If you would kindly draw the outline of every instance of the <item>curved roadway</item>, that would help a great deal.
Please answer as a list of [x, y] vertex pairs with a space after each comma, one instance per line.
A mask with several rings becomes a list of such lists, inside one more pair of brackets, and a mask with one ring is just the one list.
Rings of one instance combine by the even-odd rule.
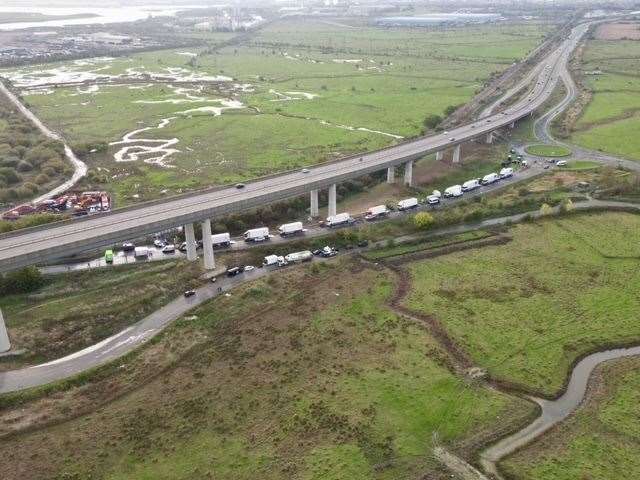
[[189, 223], [217, 217], [253, 208], [284, 199], [305, 194], [314, 189], [324, 188], [330, 185], [389, 167], [418, 159], [428, 154], [452, 147], [510, 124], [530, 114], [548, 99], [563, 71], [571, 53], [588, 27], [587, 23], [574, 28], [569, 37], [538, 66], [538, 80], [530, 93], [505, 111], [456, 128], [448, 132], [410, 141], [381, 150], [310, 168], [308, 172], [295, 171], [257, 180], [248, 184], [242, 190], [231, 187], [219, 188], [120, 210], [107, 214], [14, 232], [0, 236], [0, 272], [48, 261], [91, 249], [98, 248]]

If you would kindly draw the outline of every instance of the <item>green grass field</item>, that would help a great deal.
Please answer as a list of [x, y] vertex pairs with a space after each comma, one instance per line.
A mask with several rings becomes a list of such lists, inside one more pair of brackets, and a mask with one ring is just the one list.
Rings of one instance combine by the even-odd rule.
[[591, 170], [598, 169], [602, 166], [599, 163], [587, 160], [576, 160], [574, 161], [568, 161], [566, 167], [563, 168], [566, 170], [572, 171]]
[[[198, 478], [239, 479], [378, 479], [417, 478], [438, 468], [430, 453], [434, 436], [447, 445], [470, 435], [481, 436], [498, 417], [506, 422], [532, 413], [531, 405], [457, 377], [444, 366], [446, 355], [421, 325], [398, 316], [385, 305], [395, 280], [383, 272], [361, 267], [347, 259], [336, 264], [314, 265], [249, 285], [199, 308], [172, 329], [166, 343], [196, 330], [204, 340], [168, 372], [96, 412], [52, 428], [4, 440], [13, 457], [0, 460], [4, 479], [24, 478], [26, 470], [32, 480], [48, 478], [143, 479], [194, 479]], [[78, 446], [71, 451], [69, 441]]]
[[167, 303], [193, 284], [200, 270], [200, 265], [174, 261], [169, 261], [66, 274], [47, 277], [44, 287], [31, 294], [7, 295], [1, 297], [0, 302], [14, 350], [26, 349], [24, 355], [3, 358], [0, 367], [5, 370], [55, 359], [82, 349], [116, 333]]
[[620, 40], [588, 40], [582, 68], [586, 72], [601, 70], [602, 75], [585, 75], [585, 84], [593, 93], [593, 97], [577, 122], [571, 139], [575, 142], [592, 149], [633, 159], [640, 160], [640, 140], [636, 133], [640, 127], [640, 78], [638, 74], [640, 63], [640, 45], [638, 41]]
[[512, 229], [514, 241], [507, 245], [464, 252], [413, 264], [410, 268], [415, 284], [407, 305], [440, 319], [457, 341], [468, 350], [475, 361], [495, 376], [509, 380], [550, 395], [557, 393], [564, 381], [571, 363], [582, 354], [610, 343], [623, 343], [640, 338], [640, 328], [635, 319], [640, 304], [635, 294], [640, 278], [636, 267], [640, 251], [637, 242], [628, 242], [629, 238], [635, 238], [640, 227], [640, 217], [631, 214], [611, 213], [579, 215], [564, 219], [520, 225]]
[[637, 421], [640, 411], [639, 393], [640, 389], [640, 362], [636, 359], [607, 364], [596, 377], [598, 388], [587, 403], [565, 424], [529, 447], [522, 450], [504, 462], [503, 466], [510, 478], [526, 480], [563, 480], [586, 479], [616, 480], [623, 477], [634, 478], [640, 476], [640, 432]]
[[544, 157], [562, 157], [567, 156], [571, 154], [571, 150], [565, 147], [560, 146], [556, 145], [546, 145], [541, 144], [537, 145], [533, 145], [529, 146], [525, 149], [528, 154]]
[[[430, 114], [442, 115], [445, 109], [468, 101], [492, 74], [500, 72], [537, 45], [550, 27], [533, 24], [483, 25], [441, 31], [385, 30], [364, 26], [350, 29], [317, 21], [291, 20], [273, 23], [243, 43], [212, 54], [196, 49], [191, 53], [201, 53], [194, 61], [181, 50], [142, 53], [84, 66], [70, 63], [52, 65], [55, 69], [93, 71], [101, 75], [122, 75], [129, 69], [147, 73], [183, 70], [185, 75], [227, 76], [234, 81], [197, 92], [178, 92], [165, 84], [132, 89], [127, 86], [101, 87], [98, 92], [82, 93], [74, 88], [60, 88], [47, 95], [26, 95], [26, 99], [46, 122], [64, 133], [74, 145], [116, 141], [135, 129], [152, 127], [137, 137], [179, 140], [166, 162], [175, 168], [163, 168], [138, 162], [115, 163], [113, 156], [122, 146], [114, 146], [86, 157], [91, 167], [90, 183], [113, 190], [120, 205], [215, 184], [233, 182], [362, 151], [375, 149], [423, 132], [423, 119]], [[188, 110], [220, 105], [214, 99], [234, 99], [247, 108], [226, 111], [219, 117], [205, 111], [184, 113]], [[162, 129], [155, 129], [163, 118], [175, 117]], [[33, 74], [41, 67], [20, 69]], [[17, 74], [2, 72], [11, 77]]]

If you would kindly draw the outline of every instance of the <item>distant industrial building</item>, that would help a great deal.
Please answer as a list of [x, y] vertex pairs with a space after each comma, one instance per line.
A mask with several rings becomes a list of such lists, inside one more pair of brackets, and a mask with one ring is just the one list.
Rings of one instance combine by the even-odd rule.
[[405, 16], [379, 17], [373, 20], [374, 24], [379, 26], [394, 27], [416, 27], [439, 26], [446, 25], [487, 23], [499, 21], [503, 18], [500, 14], [486, 13], [441, 13], [439, 14], [432, 14], [417, 16]]

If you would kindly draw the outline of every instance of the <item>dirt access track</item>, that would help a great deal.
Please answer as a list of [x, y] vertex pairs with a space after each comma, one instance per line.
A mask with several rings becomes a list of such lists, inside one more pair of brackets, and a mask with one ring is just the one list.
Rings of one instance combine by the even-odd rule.
[[620, 22], [618, 23], [606, 23], [601, 25], [596, 29], [595, 38], [599, 40], [640, 40], [640, 23], [636, 22]]

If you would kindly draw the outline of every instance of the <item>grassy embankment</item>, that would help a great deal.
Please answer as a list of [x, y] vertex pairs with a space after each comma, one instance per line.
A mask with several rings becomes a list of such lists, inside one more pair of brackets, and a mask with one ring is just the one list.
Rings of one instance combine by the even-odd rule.
[[45, 277], [45, 286], [32, 294], [7, 295], [0, 297], [0, 307], [3, 311], [14, 350], [27, 350], [22, 356], [2, 358], [0, 368], [5, 370], [58, 358], [93, 344], [117, 332], [167, 303], [195, 282], [200, 269], [200, 265], [174, 261], [137, 265]]
[[522, 480], [563, 480], [586, 479], [615, 480], [621, 478], [640, 478], [640, 433], [637, 420], [640, 415], [640, 399], [638, 395], [640, 388], [640, 360], [628, 359], [606, 365], [597, 372], [592, 381], [595, 387], [591, 389], [588, 400], [572, 418], [539, 441], [508, 459], [501, 465], [511, 478]]
[[640, 229], [640, 217], [631, 214], [612, 213], [578, 215], [558, 220], [519, 225], [512, 230], [514, 240], [510, 245], [486, 248], [476, 252], [464, 252], [412, 265], [410, 269], [416, 286], [407, 302], [410, 307], [439, 318], [459, 344], [466, 349], [477, 363], [487, 368], [491, 375], [549, 395], [555, 395], [562, 386], [570, 366], [580, 355], [608, 344], [634, 341], [640, 338], [640, 330], [636, 321], [639, 304], [635, 292], [640, 284], [637, 263], [640, 252], [636, 244], [628, 241]]
[[540, 144], [528, 146], [525, 150], [528, 154], [537, 156], [546, 157], [562, 157], [571, 155], [571, 150], [565, 147], [556, 145], [549, 145]]
[[[547, 28], [536, 25], [480, 26], [441, 32], [418, 32], [410, 30], [384, 31], [368, 27], [351, 29], [320, 23], [292, 20], [270, 25], [246, 44], [222, 49], [219, 53], [199, 55], [195, 69], [187, 63], [191, 60], [174, 52], [150, 52], [112, 61], [101, 74], [119, 74], [130, 68], [144, 67], [148, 71], [157, 71], [169, 67], [182, 67], [202, 74], [231, 76], [239, 83], [252, 84], [251, 90], [234, 96], [250, 108], [240, 110], [228, 110], [220, 116], [198, 113], [184, 115], [176, 112], [219, 104], [205, 101], [176, 104], [135, 102], [180, 99], [165, 85], [133, 90], [126, 87], [106, 87], [96, 94], [80, 94], [70, 103], [68, 96], [79, 92], [63, 88], [50, 95], [31, 95], [26, 98], [44, 119], [63, 132], [74, 143], [118, 140], [124, 134], [141, 126], [155, 126], [164, 117], [179, 116], [164, 129], [144, 132], [144, 137], [180, 139], [171, 161], [177, 168], [164, 169], [140, 163], [116, 164], [111, 160], [115, 149], [88, 157], [90, 163], [110, 170], [95, 173], [94, 180], [105, 181], [115, 188], [121, 204], [158, 196], [161, 189], [173, 194], [181, 190], [240, 180], [390, 144], [397, 140], [383, 134], [343, 128], [365, 128], [410, 138], [423, 130], [423, 119], [430, 114], [442, 115], [447, 107], [463, 103], [473, 96], [492, 73], [501, 71], [540, 42]], [[229, 97], [223, 86], [205, 88], [203, 95], [209, 98]], [[298, 99], [284, 101], [275, 93], [302, 92], [319, 96], [309, 99], [294, 94]], [[468, 56], [469, 45], [474, 46], [474, 59]]]
[[585, 72], [602, 71], [603, 75], [584, 75], [585, 86], [592, 91], [592, 98], [575, 125], [571, 140], [588, 148], [640, 161], [640, 138], [637, 134], [640, 128], [640, 78], [638, 74], [640, 63], [640, 42], [631, 40], [588, 40], [582, 67]]
[[[445, 478], [430, 453], [434, 438], [449, 445], [471, 434], [483, 436], [497, 417], [507, 422], [531, 413], [531, 406], [453, 375], [446, 367], [447, 355], [421, 325], [398, 316], [385, 305], [394, 287], [394, 279], [382, 271], [371, 269], [349, 259], [304, 267], [248, 285], [202, 307], [176, 325], [166, 337], [165, 347], [170, 349], [174, 339], [200, 331], [200, 343], [169, 372], [89, 415], [49, 428], [2, 441], [9, 454], [0, 461], [5, 479], [32, 478], [174, 479], [218, 478], [223, 479], [283, 479], [379, 479], [414, 478], [431, 471], [431, 478]], [[123, 367], [124, 373], [136, 368], [135, 364]], [[20, 416], [30, 409], [22, 406]]]
[[[42, 289], [30, 294], [16, 295], [0, 299], [0, 308], [4, 309], [14, 347], [27, 349], [27, 355], [4, 360], [4, 368], [11, 368], [57, 357], [91, 345], [141, 318], [147, 313], [177, 296], [185, 289], [198, 283], [195, 279], [199, 271], [196, 265], [186, 270], [182, 262], [166, 262], [113, 267], [87, 272], [51, 277]], [[543, 202], [554, 206], [567, 198], [578, 199], [583, 196], [582, 190], [576, 191], [579, 182], [588, 182], [593, 190], [619, 176], [627, 178], [622, 172], [597, 169], [574, 171], [556, 171], [526, 183], [517, 185], [451, 209], [432, 211], [435, 221], [434, 227], [442, 227], [459, 223], [463, 221], [472, 222], [486, 218], [537, 210]], [[274, 253], [284, 255], [293, 251], [320, 248], [328, 244], [343, 249], [357, 244], [360, 240], [379, 241], [390, 240], [407, 235], [416, 235], [419, 239], [431, 232], [418, 230], [413, 223], [413, 214], [393, 220], [363, 224], [351, 229], [328, 232], [326, 236], [308, 239], [302, 238], [293, 242], [279, 245], [266, 245], [244, 251], [218, 252], [217, 257], [218, 265], [259, 265], [265, 255]], [[424, 249], [425, 243], [409, 242], [409, 245], [397, 245], [397, 253]], [[128, 291], [140, 292], [131, 302], [113, 302]], [[372, 259], [386, 256], [386, 250], [369, 252]], [[436, 238], [435, 243], [450, 242], [451, 238]], [[469, 237], [483, 233], [469, 232]]]

